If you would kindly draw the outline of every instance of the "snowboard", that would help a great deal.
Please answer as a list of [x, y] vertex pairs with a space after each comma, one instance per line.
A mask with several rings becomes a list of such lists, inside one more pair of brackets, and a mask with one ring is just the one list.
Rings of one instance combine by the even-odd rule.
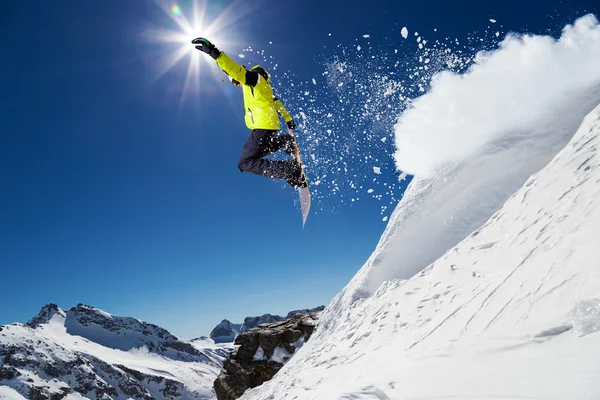
[[294, 137], [294, 142], [295, 146], [294, 152], [294, 156], [300, 165], [302, 169], [302, 177], [307, 183], [307, 187], [298, 187], [299, 197], [301, 207], [302, 215], [302, 227], [304, 228], [310, 209], [311, 203], [311, 199], [310, 192], [307, 179], [304, 171], [304, 167], [301, 158], [299, 148], [297, 144], [296, 137], [293, 130], [288, 128], [287, 133]]

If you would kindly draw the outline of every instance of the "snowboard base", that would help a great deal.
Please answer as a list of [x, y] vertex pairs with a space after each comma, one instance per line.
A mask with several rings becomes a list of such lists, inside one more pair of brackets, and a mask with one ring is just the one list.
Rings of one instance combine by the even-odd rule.
[[302, 227], [304, 228], [310, 209], [311, 205], [311, 197], [309, 188], [307, 178], [304, 171], [304, 167], [301, 158], [299, 149], [297, 144], [295, 135], [293, 130], [287, 128], [287, 133], [294, 137], [295, 145], [295, 149], [294, 156], [301, 166], [302, 170], [302, 177], [307, 183], [307, 187], [298, 187], [299, 197], [301, 207], [302, 215]]

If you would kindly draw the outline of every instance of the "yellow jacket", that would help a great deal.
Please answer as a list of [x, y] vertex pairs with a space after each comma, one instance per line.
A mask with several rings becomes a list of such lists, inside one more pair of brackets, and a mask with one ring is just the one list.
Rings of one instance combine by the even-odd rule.
[[216, 60], [217, 64], [233, 79], [242, 83], [245, 113], [245, 120], [246, 124], [249, 129], [257, 129], [280, 130], [278, 112], [287, 123], [293, 119], [280, 100], [274, 97], [272, 89], [270, 85], [270, 77], [268, 73], [258, 65], [249, 70], [235, 62], [222, 51], [220, 55]]

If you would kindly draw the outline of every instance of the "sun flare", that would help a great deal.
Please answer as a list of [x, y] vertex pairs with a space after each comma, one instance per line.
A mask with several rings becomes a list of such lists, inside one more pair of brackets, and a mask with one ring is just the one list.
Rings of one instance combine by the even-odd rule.
[[211, 65], [213, 60], [199, 52], [191, 43], [192, 39], [199, 37], [206, 37], [221, 48], [226, 48], [232, 45], [232, 41], [228, 38], [235, 35], [229, 28], [250, 10], [247, 4], [242, 1], [236, 1], [225, 7], [217, 14], [209, 17], [207, 13], [208, 0], [193, 0], [187, 8], [174, 1], [164, 0], [155, 0], [156, 4], [173, 23], [168, 26], [155, 26], [146, 32], [147, 38], [152, 42], [168, 46], [168, 52], [160, 59], [155, 79], [160, 78], [171, 70], [187, 63], [187, 72], [181, 88], [181, 102], [187, 93], [200, 92], [202, 88], [200, 78], [201, 74], [208, 72], [218, 79], [222, 78], [218, 69]]

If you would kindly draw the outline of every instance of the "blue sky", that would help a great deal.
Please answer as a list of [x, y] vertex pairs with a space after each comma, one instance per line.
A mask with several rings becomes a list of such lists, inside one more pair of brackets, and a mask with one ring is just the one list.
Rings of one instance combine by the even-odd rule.
[[[382, 202], [367, 195], [352, 203], [355, 193], [322, 191], [303, 232], [295, 192], [281, 183], [237, 171], [237, 161], [248, 132], [244, 125], [241, 94], [206, 72], [200, 75], [200, 88], [181, 97], [187, 64], [184, 60], [157, 78], [157, 70], [172, 46], [148, 41], [149, 27], [177, 27], [154, 1], [90, 1], [51, 2], [23, 1], [4, 5], [0, 13], [3, 56], [0, 62], [0, 179], [0, 264], [5, 302], [0, 303], [0, 324], [27, 321], [44, 304], [53, 302], [67, 308], [82, 302], [115, 314], [139, 317], [187, 337], [204, 335], [224, 317], [239, 323], [243, 317], [327, 304], [369, 257], [384, 229]], [[217, 46], [235, 56], [249, 46], [266, 50], [278, 65], [273, 77], [291, 114], [299, 103], [292, 88], [322, 74], [325, 59], [345, 56], [341, 49], [353, 46], [367, 33], [374, 44], [395, 46], [411, 60], [416, 44], [401, 41], [400, 29], [460, 38], [487, 30], [493, 17], [502, 33], [512, 31], [557, 34], [564, 25], [587, 12], [599, 13], [594, 1], [508, 1], [483, 4], [477, 1], [371, 2], [273, 1], [238, 2], [230, 15], [233, 21], [218, 34], [228, 39], [228, 47]], [[395, 196], [399, 199], [405, 184], [398, 185], [392, 159], [393, 147], [390, 141], [374, 150], [383, 173], [377, 177], [379, 184], [394, 185]], [[215, 18], [233, 3], [225, 1], [210, 1], [208, 16]], [[314, 105], [338, 114], [341, 109], [324, 100]], [[368, 175], [368, 168], [350, 163], [347, 167]], [[180, 1], [182, 11], [189, 14], [192, 2]], [[335, 159], [335, 148], [327, 149], [326, 157]], [[350, 137], [354, 132], [342, 131], [333, 134]], [[322, 141], [332, 140], [323, 132]], [[393, 119], [400, 110], [392, 109]], [[249, 52], [247, 62], [255, 61]]]

